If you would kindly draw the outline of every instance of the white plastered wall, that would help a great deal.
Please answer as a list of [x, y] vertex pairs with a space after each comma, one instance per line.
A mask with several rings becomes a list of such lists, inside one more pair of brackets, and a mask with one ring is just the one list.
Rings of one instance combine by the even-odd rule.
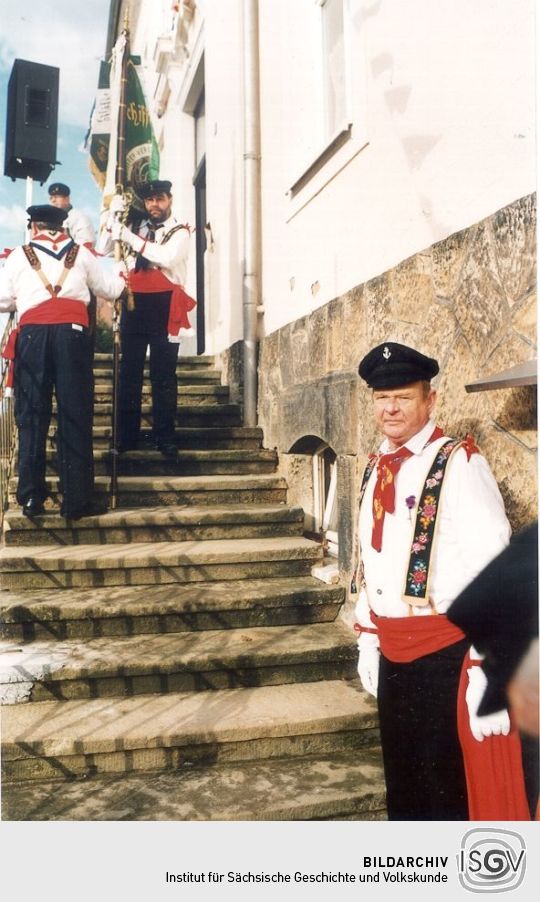
[[[321, 111], [318, 30], [319, 7], [316, 0], [260, 0], [263, 274], [261, 335], [267, 334], [386, 270], [414, 253], [479, 220], [535, 189], [534, 85], [534, 5], [532, 0], [407, 0], [347, 0], [351, 136], [293, 198], [288, 191], [322, 148], [319, 124]], [[189, 39], [203, 41], [205, 56], [207, 189], [207, 214], [214, 244], [206, 257], [206, 301], [207, 353], [217, 353], [242, 337], [243, 159], [242, 0], [200, 0]], [[187, 60], [162, 118], [162, 175], [174, 181], [176, 215], [193, 220], [193, 120], [180, 106], [191, 77]], [[155, 0], [142, 3], [134, 43], [145, 48], [149, 82], [153, 85], [152, 55], [156, 29]], [[189, 277], [194, 288], [194, 248]]]

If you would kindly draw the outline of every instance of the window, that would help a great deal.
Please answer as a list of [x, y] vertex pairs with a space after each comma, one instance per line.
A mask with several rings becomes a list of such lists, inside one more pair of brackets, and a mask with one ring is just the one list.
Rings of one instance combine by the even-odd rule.
[[318, 20], [309, 31], [314, 46], [312, 56], [316, 74], [312, 106], [315, 116], [315, 125], [308, 132], [312, 137], [309, 157], [302, 171], [288, 189], [291, 199], [326, 166], [328, 162], [352, 137], [352, 92], [349, 44], [351, 39], [349, 24], [349, 0], [316, 0], [312, 11]]
[[311, 434], [299, 438], [288, 451], [296, 477], [295, 485], [298, 490], [290, 503], [297, 504], [303, 508], [305, 513], [305, 535], [323, 543], [326, 554], [338, 558], [338, 512], [337, 489], [337, 457], [335, 451], [318, 436]]
[[337, 557], [338, 553], [337, 508], [336, 498], [337, 480], [337, 474], [336, 453], [328, 446], [323, 446], [313, 457], [313, 487], [315, 526], [322, 536], [328, 554]]
[[322, 74], [323, 82], [323, 101], [325, 138], [331, 138], [343, 126], [347, 117], [347, 99], [345, 45], [343, 0], [322, 0], [321, 7]]
[[205, 94], [203, 89], [193, 112], [195, 123], [194, 135], [195, 139], [195, 169], [199, 166], [205, 154], [206, 147], [205, 118]]

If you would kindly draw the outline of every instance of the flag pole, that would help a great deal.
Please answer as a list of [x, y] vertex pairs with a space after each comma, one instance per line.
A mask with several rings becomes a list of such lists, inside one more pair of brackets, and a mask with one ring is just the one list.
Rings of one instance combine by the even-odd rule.
[[[119, 298], [113, 305], [113, 381], [112, 404], [112, 457], [110, 491], [110, 506], [112, 510], [116, 509], [118, 498], [118, 459], [119, 455], [118, 416], [119, 377], [120, 355], [120, 324], [121, 302]], [[118, 115], [116, 169], [115, 174], [116, 194], [125, 195], [126, 169], [126, 116], [127, 70], [130, 50], [129, 41], [129, 31], [128, 10], [126, 10], [123, 32], [125, 43], [122, 60], [120, 92]], [[119, 262], [124, 259], [121, 240], [116, 240], [114, 250], [115, 261]], [[128, 297], [127, 301], [128, 309], [133, 309], [133, 298], [128, 288]]]

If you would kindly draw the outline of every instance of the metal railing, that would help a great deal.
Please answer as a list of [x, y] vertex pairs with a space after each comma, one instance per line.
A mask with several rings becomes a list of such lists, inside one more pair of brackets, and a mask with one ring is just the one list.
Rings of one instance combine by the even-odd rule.
[[[0, 356], [0, 524], [3, 520], [3, 516], [8, 504], [8, 490], [16, 439], [16, 432], [14, 410], [14, 400], [6, 392], [9, 367], [9, 361]], [[3, 352], [11, 331], [15, 324], [15, 313], [11, 313], [7, 320], [0, 343], [0, 354]]]

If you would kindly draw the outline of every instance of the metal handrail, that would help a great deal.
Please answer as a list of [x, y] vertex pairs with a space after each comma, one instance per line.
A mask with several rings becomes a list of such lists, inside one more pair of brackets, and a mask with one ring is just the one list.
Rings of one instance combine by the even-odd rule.
[[[13, 399], [6, 390], [10, 362], [0, 356], [0, 522], [3, 521], [3, 516], [8, 504], [8, 491], [16, 440], [16, 430]], [[16, 315], [13, 311], [8, 317], [0, 343], [0, 354], [3, 352], [9, 338], [10, 333], [16, 322]]]

